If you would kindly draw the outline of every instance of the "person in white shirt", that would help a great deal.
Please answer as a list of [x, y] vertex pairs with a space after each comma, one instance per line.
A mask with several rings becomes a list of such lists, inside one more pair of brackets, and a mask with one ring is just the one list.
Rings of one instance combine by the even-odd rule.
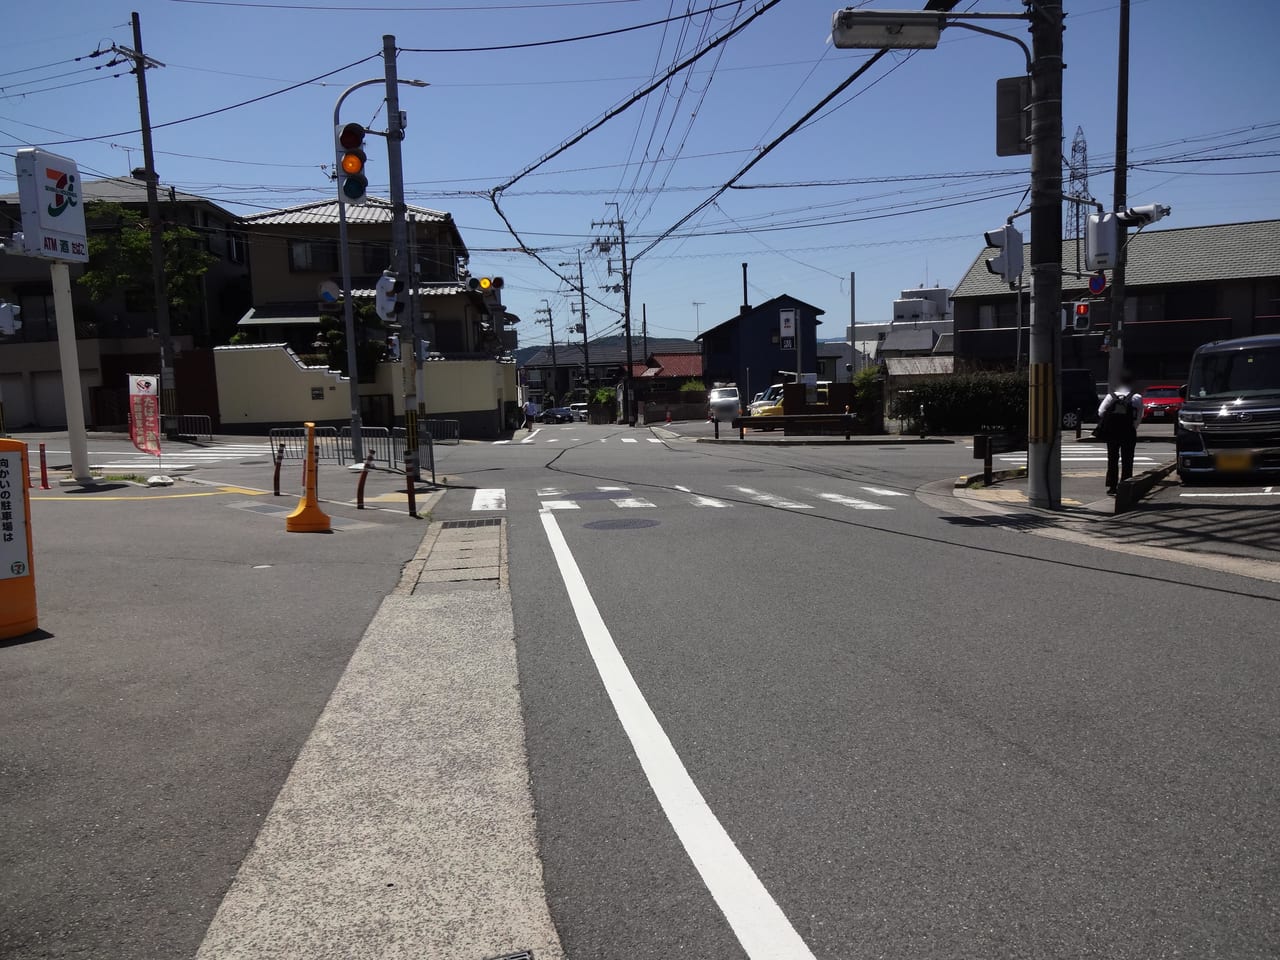
[[1100, 434], [1107, 444], [1107, 466], [1105, 482], [1108, 495], [1116, 495], [1119, 480], [1129, 479], [1132, 475], [1137, 435], [1137, 427], [1141, 420], [1143, 408], [1141, 395], [1129, 387], [1130, 374], [1126, 371], [1121, 374], [1117, 387], [1102, 400], [1098, 410]]

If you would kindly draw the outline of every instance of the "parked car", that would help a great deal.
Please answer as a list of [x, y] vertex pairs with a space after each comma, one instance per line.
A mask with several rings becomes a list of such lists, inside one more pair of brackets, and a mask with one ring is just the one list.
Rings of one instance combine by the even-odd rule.
[[1062, 369], [1061, 374], [1062, 400], [1062, 429], [1074, 430], [1080, 422], [1096, 422], [1098, 418], [1098, 409], [1102, 401], [1091, 370], [1085, 369]]
[[740, 407], [740, 395], [736, 386], [716, 387], [709, 392], [708, 399], [709, 416], [721, 420], [729, 420], [739, 415]]
[[569, 410], [572, 412], [574, 420], [581, 422], [587, 421], [588, 417], [588, 404], [584, 402], [578, 402], [569, 404]]
[[540, 413], [537, 418], [538, 422], [547, 423], [566, 423], [571, 422], [575, 419], [573, 413], [569, 407], [556, 407], [554, 408], [549, 408]]
[[1139, 391], [1142, 397], [1143, 409], [1143, 422], [1165, 422], [1176, 423], [1177, 417], [1183, 405], [1180, 385], [1151, 385]]
[[1265, 335], [1206, 343], [1197, 349], [1192, 357], [1184, 402], [1178, 416], [1176, 435], [1177, 469], [1182, 483], [1256, 477], [1271, 480], [1280, 476], [1280, 335]]

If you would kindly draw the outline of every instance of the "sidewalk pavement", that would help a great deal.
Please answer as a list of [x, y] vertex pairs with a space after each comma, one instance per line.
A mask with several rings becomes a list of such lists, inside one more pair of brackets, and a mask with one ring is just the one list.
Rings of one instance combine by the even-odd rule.
[[332, 534], [286, 534], [282, 517], [297, 501], [226, 483], [182, 483], [153, 490], [125, 483], [31, 491], [39, 632], [0, 644], [0, 808], [8, 812], [0, 837], [7, 870], [0, 873], [0, 955], [10, 960], [63, 956], [233, 958], [274, 956], [471, 959], [523, 948], [553, 959], [561, 955], [543, 896], [523, 738], [511, 614], [499, 528], [441, 542], [441, 525], [325, 500]]

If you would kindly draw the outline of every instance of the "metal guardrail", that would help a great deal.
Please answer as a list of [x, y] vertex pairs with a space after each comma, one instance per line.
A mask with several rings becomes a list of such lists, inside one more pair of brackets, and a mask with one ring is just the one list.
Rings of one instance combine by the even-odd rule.
[[460, 420], [422, 420], [419, 425], [420, 434], [425, 433], [429, 435], [431, 440], [436, 443], [447, 443], [459, 444], [461, 439]]
[[212, 441], [213, 432], [212, 427], [212, 417], [205, 415], [184, 414], [178, 416], [178, 425], [177, 430], [179, 435], [185, 437], [191, 437], [198, 440]]
[[[389, 470], [398, 463], [390, 430], [385, 427], [363, 426], [361, 432], [362, 443], [361, 448], [365, 456], [372, 452], [375, 462], [385, 464]], [[340, 437], [344, 450], [348, 452], [352, 449], [351, 439], [352, 435], [350, 426], [340, 427]]]
[[[420, 430], [419, 435], [418, 457], [419, 461], [419, 475], [426, 471], [430, 472], [432, 483], [436, 480], [435, 469], [433, 436]], [[393, 464], [392, 469], [403, 469], [404, 457], [407, 443], [405, 427], [396, 427], [391, 430], [391, 442], [393, 457]]]
[[[275, 457], [283, 450], [283, 460], [305, 460], [307, 430], [303, 427], [282, 427], [269, 430], [269, 449]], [[349, 436], [345, 449], [336, 427], [328, 426], [315, 427], [315, 443], [320, 461], [331, 461], [341, 465], [346, 464], [349, 445]]]

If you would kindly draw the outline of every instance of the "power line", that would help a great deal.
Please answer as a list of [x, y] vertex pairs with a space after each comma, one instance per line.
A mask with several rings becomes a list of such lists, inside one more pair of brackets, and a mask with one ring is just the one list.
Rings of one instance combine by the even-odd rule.
[[516, 10], [592, 6], [642, 2], [642, 0], [555, 0], [517, 4], [470, 5], [404, 6], [343, 5], [335, 4], [289, 4], [277, 2], [250, 2], [246, 0], [170, 0], [168, 2], [229, 7], [310, 11], [350, 12], [462, 12]]
[[[278, 96], [344, 71], [353, 67], [381, 57], [380, 51], [317, 76], [257, 97], [183, 118], [152, 125], [153, 130], [169, 127], [220, 114]], [[142, 132], [140, 128], [101, 135], [46, 142], [43, 146], [53, 146], [93, 141], [109, 140], [116, 137], [130, 136]], [[3, 146], [14, 146], [14, 144], [7, 144]]]
[[742, 0], [728, 0], [699, 10], [662, 19], [625, 27], [576, 36], [539, 41], [478, 47], [436, 48], [417, 48], [401, 47], [402, 52], [431, 53], [479, 52], [501, 51], [533, 48], [570, 43], [618, 35], [665, 24], [737, 4]]

